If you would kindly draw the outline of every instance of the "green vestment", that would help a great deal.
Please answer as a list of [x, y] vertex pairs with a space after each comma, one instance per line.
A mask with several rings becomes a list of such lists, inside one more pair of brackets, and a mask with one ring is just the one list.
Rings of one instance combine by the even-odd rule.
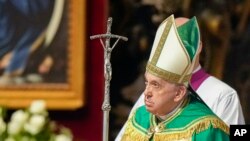
[[187, 99], [181, 105], [176, 112], [165, 120], [158, 123], [156, 116], [152, 114], [147, 111], [145, 106], [139, 107], [129, 118], [125, 126], [126, 126], [124, 134], [122, 136], [122, 141], [229, 141], [229, 127], [220, 119], [202, 102], [192, 95], [188, 95]]

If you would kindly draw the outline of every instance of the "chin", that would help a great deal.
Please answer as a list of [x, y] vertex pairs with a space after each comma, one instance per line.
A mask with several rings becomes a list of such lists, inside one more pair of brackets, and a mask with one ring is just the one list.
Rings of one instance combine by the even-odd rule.
[[148, 107], [146, 106], [147, 111], [153, 114], [155, 114], [156, 113], [154, 109], [152, 107]]

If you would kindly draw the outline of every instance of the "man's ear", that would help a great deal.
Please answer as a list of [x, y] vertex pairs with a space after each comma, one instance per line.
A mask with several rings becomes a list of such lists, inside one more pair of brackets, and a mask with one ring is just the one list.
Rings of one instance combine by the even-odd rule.
[[178, 87], [174, 100], [175, 102], [179, 102], [180, 101], [185, 97], [187, 89], [183, 84], [182, 86], [178, 86]]
[[199, 44], [198, 54], [200, 54], [202, 50], [203, 46], [202, 41], [200, 41]]

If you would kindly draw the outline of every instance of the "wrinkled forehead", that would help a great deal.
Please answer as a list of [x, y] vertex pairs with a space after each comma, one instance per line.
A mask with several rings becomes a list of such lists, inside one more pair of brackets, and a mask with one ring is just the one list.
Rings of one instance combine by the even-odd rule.
[[148, 72], [147, 73], [146, 71], [144, 76], [146, 81], [153, 81], [161, 83], [170, 84], [175, 84], [168, 81], [163, 79], [164, 78], [158, 77], [158, 76]]
[[152, 74], [148, 72], [145, 72], [144, 77], [145, 81], [150, 82], [157, 82], [161, 84], [164, 84], [170, 86], [170, 85], [175, 86], [183, 86], [183, 84], [174, 83], [163, 79], [164, 78], [159, 77], [156, 75]]

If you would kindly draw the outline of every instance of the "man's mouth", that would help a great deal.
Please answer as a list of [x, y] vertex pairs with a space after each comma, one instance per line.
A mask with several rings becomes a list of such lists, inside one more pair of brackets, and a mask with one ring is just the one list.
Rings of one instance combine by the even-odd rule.
[[145, 99], [145, 104], [148, 108], [149, 107], [153, 106], [154, 103], [152, 103], [154, 102], [146, 98]]

